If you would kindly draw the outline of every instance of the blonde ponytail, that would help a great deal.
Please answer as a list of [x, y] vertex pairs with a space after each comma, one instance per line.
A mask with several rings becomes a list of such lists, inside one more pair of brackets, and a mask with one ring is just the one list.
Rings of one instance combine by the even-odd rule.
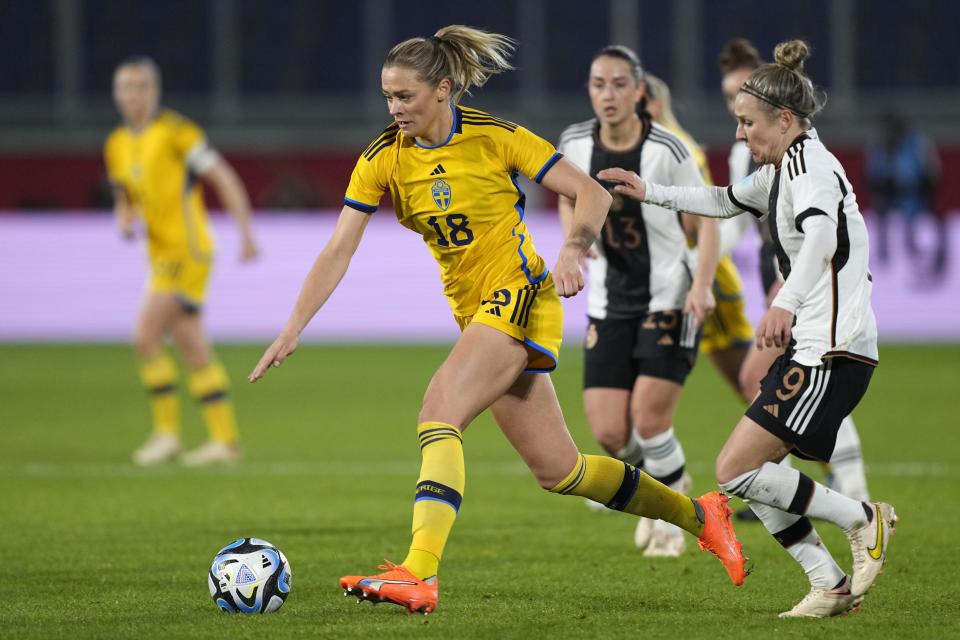
[[451, 102], [458, 103], [464, 94], [468, 94], [471, 86], [483, 86], [490, 76], [515, 68], [507, 61], [515, 46], [515, 41], [509, 37], [461, 25], [451, 25], [439, 29], [431, 38], [412, 38], [398, 44], [390, 51], [384, 63], [383, 67], [400, 66], [415, 70], [420, 80], [434, 87], [445, 78], [450, 78], [453, 84], [454, 95]]

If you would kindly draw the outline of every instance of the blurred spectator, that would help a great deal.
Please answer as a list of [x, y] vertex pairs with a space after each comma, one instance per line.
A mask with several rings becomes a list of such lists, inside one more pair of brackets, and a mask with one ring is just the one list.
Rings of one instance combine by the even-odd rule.
[[898, 212], [903, 218], [906, 250], [913, 261], [922, 260], [923, 252], [917, 237], [919, 223], [924, 214], [930, 214], [936, 226], [934, 253], [929, 260], [929, 274], [934, 281], [944, 274], [947, 258], [947, 238], [945, 219], [934, 212], [933, 199], [940, 180], [940, 163], [936, 148], [928, 137], [918, 129], [908, 124], [902, 116], [891, 113], [880, 117], [878, 134], [868, 142], [866, 153], [866, 171], [873, 198], [873, 207], [877, 216], [878, 260], [885, 264], [890, 258], [890, 212]]

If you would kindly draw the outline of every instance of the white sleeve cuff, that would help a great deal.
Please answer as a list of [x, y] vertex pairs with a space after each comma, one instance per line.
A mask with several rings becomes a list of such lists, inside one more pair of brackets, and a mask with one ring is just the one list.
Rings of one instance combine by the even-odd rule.
[[670, 186], [647, 183], [645, 202], [676, 211], [680, 211], [715, 218], [727, 218], [738, 214], [742, 211], [734, 205], [728, 196], [725, 188], [704, 186], [700, 187]]

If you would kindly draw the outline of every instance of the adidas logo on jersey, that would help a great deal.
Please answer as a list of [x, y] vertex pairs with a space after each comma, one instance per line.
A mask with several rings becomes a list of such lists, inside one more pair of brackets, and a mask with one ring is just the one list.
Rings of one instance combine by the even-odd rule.
[[664, 335], [658, 339], [657, 344], [661, 346], [672, 346], [674, 343], [674, 341], [670, 335]]
[[432, 176], [446, 173], [445, 169], [442, 166], [442, 164], [438, 164], [435, 168], [430, 174]]
[[775, 417], [779, 417], [779, 404], [773, 404], [769, 405], [762, 406], [764, 407], [762, 408]]

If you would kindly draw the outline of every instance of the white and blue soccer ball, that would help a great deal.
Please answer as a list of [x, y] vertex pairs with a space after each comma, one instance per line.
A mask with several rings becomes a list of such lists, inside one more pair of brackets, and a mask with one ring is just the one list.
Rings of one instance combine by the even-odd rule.
[[208, 574], [208, 587], [215, 604], [224, 611], [235, 613], [268, 613], [279, 609], [288, 596], [291, 586], [291, 568], [285, 556], [277, 547], [266, 541], [258, 538], [241, 538], [221, 549], [214, 558]]

